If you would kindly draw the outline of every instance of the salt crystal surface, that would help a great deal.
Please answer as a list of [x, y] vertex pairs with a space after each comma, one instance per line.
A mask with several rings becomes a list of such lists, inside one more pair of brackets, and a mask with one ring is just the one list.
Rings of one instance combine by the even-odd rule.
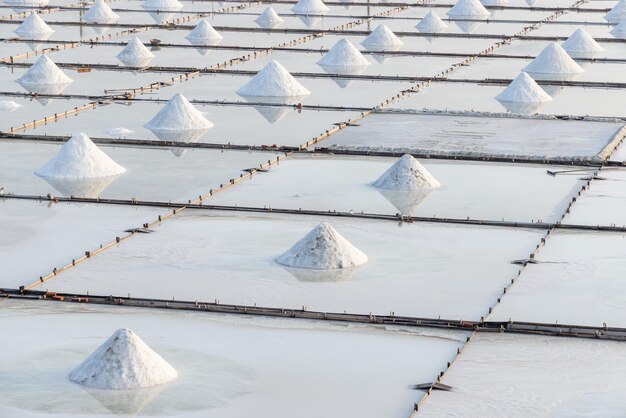
[[35, 62], [21, 77], [17, 79], [17, 82], [23, 86], [56, 85], [65, 85], [71, 83], [73, 80], [63, 73], [55, 63], [46, 55], [42, 55]]
[[369, 258], [355, 247], [326, 222], [318, 225], [287, 251], [276, 259], [278, 263], [289, 267], [326, 270], [329, 269], [339, 269], [353, 267], [366, 263]]
[[205, 118], [203, 114], [194, 107], [182, 94], [178, 93], [171, 98], [168, 102], [144, 127], [151, 130], [160, 131], [180, 131], [203, 130], [211, 128], [213, 124]]
[[185, 38], [189, 40], [199, 41], [210, 41], [221, 40], [222, 36], [204, 19], [201, 19], [195, 27]]
[[0, 111], [7, 111], [12, 112], [19, 108], [24, 106], [13, 101], [0, 101]]
[[142, 3], [142, 7], [146, 10], [157, 11], [178, 11], [183, 8], [183, 4], [176, 0], [146, 0]]
[[70, 140], [66, 142], [58, 153], [42, 167], [35, 171], [36, 175], [43, 177], [70, 179], [77, 179], [96, 178], [114, 176], [124, 173], [126, 170], [115, 162], [106, 154], [97, 147], [85, 133], [77, 133], [72, 136]]
[[542, 50], [536, 58], [523, 69], [524, 72], [539, 74], [562, 75], [566, 75], [582, 73], [584, 71], [567, 53], [562, 47], [555, 42], [551, 42], [547, 47]]
[[301, 85], [281, 64], [274, 60], [272, 60], [244, 85], [236, 93], [242, 96], [259, 97], [303, 97], [310, 94], [310, 91]]
[[415, 158], [408, 154], [405, 154], [380, 176], [373, 184], [373, 185], [382, 189], [399, 190], [407, 190], [432, 189], [442, 186]]
[[106, 3], [104, 0], [96, 0], [94, 4], [88, 9], [82, 17], [82, 20], [89, 23], [112, 23], [119, 19], [119, 15], [113, 12], [111, 8]]
[[605, 20], [606, 20], [610, 23], [619, 23], [626, 20], [626, 0], [622, 0], [614, 6], [605, 16]]
[[279, 25], [285, 21], [275, 12], [275, 10], [269, 5], [263, 12], [263, 13], [256, 18], [255, 21], [259, 26], [266, 28], [273, 28]]
[[438, 33], [447, 30], [448, 25], [432, 10], [422, 18], [419, 23], [415, 26], [418, 31], [422, 33]]
[[18, 26], [19, 27], [13, 31], [22, 37], [29, 35], [33, 35], [50, 34], [55, 31], [34, 11]]
[[553, 100], [551, 96], [546, 93], [528, 74], [521, 72], [500, 94], [496, 96], [497, 100], [504, 102], [535, 103], [541, 103]]
[[491, 13], [481, 4], [479, 0], [459, 0], [447, 13], [448, 16], [453, 17], [488, 17]]
[[367, 46], [379, 46], [384, 47], [388, 46], [390, 47], [401, 46], [403, 43], [388, 27], [383, 24], [379, 24], [361, 43], [362, 45]]
[[368, 66], [370, 63], [352, 43], [346, 39], [340, 39], [331, 48], [317, 63], [321, 66], [342, 67], [361, 67]]
[[579, 54], [592, 53], [604, 51], [604, 48], [598, 44], [595, 40], [586, 30], [579, 28], [560, 46], [569, 54]]
[[330, 10], [323, 2], [322, 0], [299, 0], [291, 9], [293, 13], [300, 14], [324, 14], [329, 12]]
[[69, 379], [74, 382], [90, 388], [120, 390], [147, 388], [167, 383], [177, 378], [176, 370], [134, 333], [130, 330], [124, 328], [118, 330], [106, 341], [100, 346], [82, 363], [70, 373]]

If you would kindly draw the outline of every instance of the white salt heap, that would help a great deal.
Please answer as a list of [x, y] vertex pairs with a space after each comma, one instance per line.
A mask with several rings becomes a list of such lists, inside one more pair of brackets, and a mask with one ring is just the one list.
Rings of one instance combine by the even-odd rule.
[[370, 63], [352, 43], [345, 39], [340, 39], [331, 48], [317, 63], [321, 66], [342, 67], [361, 67], [368, 66]]
[[429, 13], [422, 18], [419, 23], [415, 26], [417, 30], [421, 33], [437, 33], [442, 32], [448, 29], [448, 25], [433, 11], [429, 11]]
[[625, 20], [615, 27], [611, 32], [615, 37], [620, 38], [626, 38], [626, 17]]
[[142, 7], [146, 10], [159, 11], [177, 11], [183, 9], [183, 4], [176, 0], [146, 0], [142, 3]]
[[53, 33], [55, 31], [34, 11], [29, 14], [29, 16], [13, 31], [17, 34], [22, 37], [30, 35], [44, 35]]
[[571, 55], [577, 55], [604, 51], [604, 48], [598, 44], [595, 40], [588, 32], [581, 28], [579, 28], [561, 45], [564, 50]]
[[380, 176], [372, 185], [384, 189], [409, 191], [423, 189], [433, 189], [442, 186], [418, 161], [409, 154], [405, 154]]
[[119, 19], [119, 15], [113, 12], [111, 8], [108, 6], [104, 0], [96, 0], [94, 4], [88, 9], [82, 17], [82, 20], [88, 23], [99, 23], [101, 24], [112, 23]]
[[404, 44], [388, 27], [387, 28], [384, 24], [380, 24], [360, 43], [367, 47], [398, 47]]
[[553, 100], [551, 96], [546, 93], [528, 74], [521, 72], [500, 94], [496, 96], [497, 100], [502, 102], [523, 103], [541, 103]]
[[166, 130], [175, 131], [198, 130], [203, 130], [211, 128], [213, 124], [205, 118], [203, 114], [194, 107], [182, 94], [178, 93], [171, 98], [168, 102], [144, 127], [151, 130]]
[[12, 112], [19, 108], [24, 106], [13, 101], [0, 101], [0, 111], [5, 111]]
[[106, 341], [100, 346], [82, 363], [70, 373], [69, 379], [74, 382], [90, 388], [116, 390], [142, 389], [164, 384], [177, 378], [176, 370], [148, 346], [135, 334], [131, 330], [123, 328], [118, 330]]
[[261, 15], [256, 18], [255, 21], [259, 26], [266, 28], [273, 28], [279, 25], [285, 21], [275, 12], [275, 10], [270, 6], [268, 6]]
[[17, 81], [21, 85], [30, 87], [34, 86], [49, 85], [65, 85], [71, 83], [73, 80], [63, 73], [53, 61], [45, 55], [41, 55], [35, 62]]
[[323, 14], [328, 13], [330, 9], [324, 4], [322, 0], [299, 0], [291, 9], [294, 13], [299, 14], [306, 14], [304, 15], [313, 14]]
[[567, 53], [564, 49], [555, 42], [551, 42], [548, 46], [541, 51], [533, 61], [526, 66], [523, 70], [529, 73], [555, 75], [570, 75], [585, 72]]
[[605, 20], [606, 20], [610, 23], [619, 23], [626, 20], [626, 0], [622, 0], [614, 6], [605, 16]]
[[70, 140], [66, 142], [58, 153], [42, 167], [35, 171], [36, 175], [43, 177], [70, 179], [80, 179], [97, 178], [113, 176], [124, 173], [126, 170], [115, 162], [106, 154], [97, 147], [85, 133], [77, 133], [72, 136]]
[[447, 13], [447, 15], [454, 18], [455, 17], [465, 18], [468, 17], [486, 17], [490, 15], [490, 12], [481, 4], [479, 0], [459, 0]]
[[204, 19], [201, 19], [198, 23], [194, 28], [185, 38], [189, 40], [196, 41], [214, 41], [221, 40], [222, 36]]
[[276, 61], [272, 60], [244, 85], [236, 93], [242, 96], [257, 97], [301, 97], [309, 95], [311, 92], [304, 87], [280, 64]]
[[135, 60], [139, 60], [151, 58], [154, 58], [155, 55], [151, 53], [137, 37], [133, 37], [128, 43], [116, 57], [123, 62], [130, 62]]
[[367, 262], [368, 257], [355, 247], [328, 224], [324, 222], [317, 226], [287, 251], [276, 259], [277, 263], [290, 267], [310, 269], [318, 269], [323, 270], [348, 268], [357, 266]]

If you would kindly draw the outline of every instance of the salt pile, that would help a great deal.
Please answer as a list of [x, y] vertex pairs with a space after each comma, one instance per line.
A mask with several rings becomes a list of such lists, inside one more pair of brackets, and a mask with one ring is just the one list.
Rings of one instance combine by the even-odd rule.
[[611, 32], [616, 38], [626, 38], [626, 17], [625, 20], [615, 27]]
[[530, 76], [523, 72], [521, 72], [500, 94], [496, 96], [497, 100], [502, 102], [525, 103], [541, 103], [553, 100]]
[[13, 101], [0, 101], [0, 111], [5, 111], [12, 112], [19, 108], [24, 106]]
[[70, 140], [66, 142], [58, 153], [42, 167], [35, 171], [36, 175], [43, 177], [70, 179], [77, 179], [96, 178], [114, 176], [124, 173], [126, 170], [115, 162], [106, 154], [97, 147], [85, 133], [77, 133], [72, 136]]
[[255, 21], [260, 27], [267, 28], [274, 28], [284, 22], [284, 21], [275, 11], [271, 6], [268, 6], [261, 15], [256, 18]]
[[626, 20], [626, 0], [622, 0], [614, 6], [604, 17], [609, 23], [619, 23]]
[[53, 33], [54, 31], [34, 10], [14, 31], [17, 34], [21, 37], [24, 37], [30, 35], [47, 35]]
[[448, 29], [448, 25], [433, 11], [429, 11], [429, 13], [415, 26], [417, 30], [421, 33], [437, 33], [442, 32]]
[[176, 0], [146, 0], [142, 3], [142, 7], [146, 10], [157, 11], [178, 11], [183, 8], [183, 4]]
[[236, 93], [242, 96], [259, 97], [303, 97], [309, 95], [311, 92], [304, 87], [280, 64], [276, 61], [272, 60], [244, 85]]
[[154, 131], [177, 131], [200, 130], [205, 130], [213, 127], [213, 124], [205, 118], [203, 114], [194, 107], [182, 94], [178, 93], [171, 98], [168, 102], [144, 127]]
[[155, 57], [136, 36], [128, 42], [128, 43], [116, 57], [124, 64], [130, 66], [136, 66], [141, 67], [146, 65]]
[[277, 263], [287, 266], [297, 268], [326, 270], [331, 269], [340, 269], [354, 267], [366, 263], [369, 258], [355, 247], [328, 224], [324, 222], [317, 226], [287, 251], [276, 259]]
[[104, 0], [96, 0], [95, 2], [87, 11], [82, 17], [82, 20], [88, 23], [99, 23], [101, 24], [112, 23], [119, 19], [119, 15], [113, 12], [111, 8], [106, 4]]
[[194, 28], [185, 38], [191, 41], [198, 42], [209, 42], [218, 41], [222, 39], [222, 37], [205, 19], [201, 19], [198, 23]]
[[588, 32], [581, 28], [578, 28], [561, 46], [566, 52], [573, 56], [577, 56], [604, 51], [604, 48], [600, 46]]
[[533, 74], [560, 75], [571, 75], [585, 72], [567, 53], [564, 49], [555, 42], [551, 42], [547, 47], [542, 50], [536, 58], [523, 69], [526, 72]]
[[138, 336], [128, 329], [119, 329], [106, 341], [100, 346], [81, 364], [70, 373], [69, 380], [87, 387], [99, 389], [122, 390], [147, 388], [167, 383], [177, 378], [177, 371], [141, 340]]
[[72, 82], [73, 80], [63, 73], [53, 61], [45, 55], [42, 55], [21, 77], [17, 79], [18, 83], [25, 87], [34, 87], [44, 85], [66, 85]]
[[396, 190], [404, 190], [408, 191], [422, 189], [433, 189], [442, 186], [418, 161], [409, 154], [406, 154], [397, 161], [372, 184], [378, 188]]
[[468, 17], [486, 17], [490, 15], [490, 12], [481, 4], [479, 0], [459, 0], [447, 13], [447, 15], [454, 18], [455, 17], [465, 18]]
[[323, 2], [322, 0], [300, 0], [290, 9], [296, 14], [302, 14], [306, 15], [311, 14], [324, 14], [329, 12], [330, 10]]
[[345, 39], [341, 39], [333, 45], [333, 47], [316, 63], [321, 66], [338, 67], [364, 67], [369, 65], [370, 63], [352, 43]]
[[381, 24], [376, 27], [376, 29], [369, 34], [361, 43], [364, 47], [390, 47], [392, 50], [396, 47], [400, 47], [403, 43], [390, 29], [383, 24]]

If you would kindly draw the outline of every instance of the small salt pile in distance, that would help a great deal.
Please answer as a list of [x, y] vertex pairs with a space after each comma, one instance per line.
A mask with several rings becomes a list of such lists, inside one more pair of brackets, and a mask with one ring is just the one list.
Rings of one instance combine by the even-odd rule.
[[252, 97], [303, 97], [309, 95], [310, 91], [301, 85], [281, 64], [273, 60], [265, 66], [243, 86], [237, 92], [238, 95]]
[[35, 62], [23, 75], [16, 80], [18, 83], [26, 88], [50, 85], [58, 85], [65, 86], [73, 82], [73, 80], [60, 70], [58, 66], [46, 55], [42, 55]]
[[614, 6], [604, 17], [609, 23], [616, 24], [622, 22], [626, 20], [626, 0], [622, 0]]
[[383, 24], [379, 24], [361, 43], [366, 49], [374, 51], [386, 51], [384, 50], [393, 51], [398, 49], [404, 44], [388, 27]]
[[142, 3], [142, 7], [146, 10], [155, 11], [178, 11], [183, 8], [183, 4], [177, 0], [146, 0]]
[[111, 8], [108, 6], [104, 0], [96, 0], [95, 2], [87, 11], [82, 17], [82, 20], [88, 23], [97, 23], [102, 24], [113, 23], [119, 19], [119, 15], [113, 12]]
[[575, 75], [584, 72], [583, 68], [574, 61], [561, 46], [555, 42], [551, 42], [548, 46], [541, 51], [534, 60], [525, 67], [523, 71], [543, 78], [556, 79], [563, 79], [570, 78]]
[[442, 186], [418, 161], [409, 154], [405, 154], [380, 176], [372, 185], [383, 189], [409, 191], [424, 189], [434, 189]]
[[263, 13], [256, 18], [255, 21], [260, 27], [265, 28], [274, 28], [278, 26], [284, 22], [284, 21], [275, 11], [270, 5], [263, 12]]
[[185, 38], [195, 45], [212, 45], [217, 43], [223, 38], [205, 19], [201, 19], [198, 23], [194, 28]]
[[364, 264], [368, 261], [368, 257], [337, 232], [330, 224], [324, 222], [318, 225], [282, 255], [276, 258], [276, 262], [285, 266], [296, 268], [325, 270], [349, 268]]
[[119, 165], [106, 154], [97, 147], [86, 134], [82, 133], [75, 134], [66, 142], [58, 153], [42, 167], [35, 171], [35, 174], [41, 177], [45, 177], [61, 179], [90, 179], [116, 176], [126, 172], [125, 168]]
[[135, 37], [134, 36], [116, 57], [124, 64], [128, 66], [144, 67], [156, 56], [151, 51], [146, 48], [139, 38]]
[[415, 27], [421, 33], [438, 33], [446, 31], [448, 28], [448, 24], [445, 23], [435, 12], [431, 10], [420, 21]]
[[604, 48], [598, 44], [595, 40], [588, 32], [581, 28], [578, 28], [561, 46], [571, 57], [588, 57], [600, 52], [604, 51]]
[[88, 388], [114, 390], [123, 390], [142, 389], [165, 384], [177, 378], [177, 371], [133, 332], [126, 328], [118, 330], [100, 346], [82, 363], [71, 372], [69, 376], [70, 380]]
[[293, 13], [297, 14], [310, 15], [322, 15], [328, 13], [330, 10], [323, 2], [322, 0], [299, 0], [291, 9]]
[[476, 18], [484, 18], [490, 16], [491, 13], [481, 4], [479, 0], [459, 0], [447, 13], [448, 16], [452, 18], [467, 18], [471, 17]]
[[38, 40], [48, 36], [54, 32], [54, 30], [34, 11], [29, 14], [29, 16], [13, 31], [22, 38], [31, 37]]
[[323, 67], [365, 67], [371, 64], [352, 43], [345, 39], [340, 39], [331, 48], [317, 63], [319, 65]]

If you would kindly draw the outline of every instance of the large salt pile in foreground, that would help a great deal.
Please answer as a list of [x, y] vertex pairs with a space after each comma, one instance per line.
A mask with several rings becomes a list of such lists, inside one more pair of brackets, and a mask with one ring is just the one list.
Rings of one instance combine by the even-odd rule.
[[74, 382], [90, 388], [122, 390], [147, 388], [167, 383], [177, 378], [177, 371], [158, 354], [145, 344], [139, 337], [130, 330], [125, 328], [118, 330], [106, 341], [100, 346], [81, 364], [70, 373], [69, 379]]
[[214, 125], [205, 118], [203, 114], [194, 107], [182, 94], [178, 93], [171, 98], [168, 102], [144, 127], [154, 131], [176, 131], [199, 130], [205, 130], [210, 128]]
[[142, 7], [146, 10], [157, 11], [178, 11], [183, 8], [183, 4], [176, 0], [146, 0], [142, 3]]
[[459, 0], [447, 13], [447, 15], [453, 18], [456, 17], [462, 18], [473, 17], [486, 17], [490, 15], [490, 12], [481, 4], [479, 0]]
[[293, 13], [306, 15], [311, 14], [315, 15], [318, 14], [324, 14], [328, 13], [330, 9], [324, 4], [322, 0], [299, 0], [291, 9]]
[[604, 48], [598, 44], [595, 40], [588, 32], [581, 28], [578, 28], [561, 46], [566, 52], [572, 56], [582, 56], [599, 52], [604, 51]]
[[526, 72], [533, 74], [538, 74], [553, 75], [557, 76], [562, 75], [571, 75], [585, 72], [567, 53], [564, 49], [555, 42], [551, 42], [547, 47], [542, 50], [536, 58], [523, 69]]
[[267, 28], [274, 28], [284, 22], [284, 21], [275, 11], [270, 5], [263, 12], [263, 13], [256, 18], [255, 21], [260, 27]]
[[221, 40], [222, 36], [204, 19], [201, 19], [198, 23], [194, 28], [185, 38], [191, 41], [198, 42], [212, 42]]
[[80, 179], [97, 178], [115, 176], [124, 173], [126, 170], [115, 162], [106, 154], [97, 147], [85, 133], [78, 133], [72, 136], [70, 140], [66, 142], [58, 153], [42, 167], [35, 171], [37, 176], [64, 179]]
[[71, 78], [64, 74], [54, 62], [45, 55], [42, 55], [21, 77], [17, 79], [18, 83], [25, 87], [34, 87], [44, 85], [67, 85], [73, 81]]
[[425, 15], [415, 27], [421, 33], [438, 33], [447, 30], [448, 26], [435, 12], [431, 10], [427, 15]]
[[244, 85], [236, 93], [242, 96], [257, 97], [301, 97], [309, 95], [311, 92], [304, 87], [280, 64], [276, 61], [272, 60]]
[[403, 45], [403, 43], [388, 27], [383, 24], [380, 24], [360, 43], [367, 48], [372, 48], [370, 47], [379, 48], [396, 49]]
[[21, 37], [29, 36], [33, 36], [48, 35], [55, 31], [34, 11], [29, 14], [29, 16], [13, 31]]
[[352, 43], [345, 39], [341, 39], [333, 45], [333, 47], [316, 63], [321, 66], [340, 67], [364, 67], [369, 65], [370, 63]]
[[442, 186], [418, 161], [409, 154], [405, 154], [378, 178], [372, 185], [383, 189], [402, 190], [408, 191], [422, 189], [433, 189]]
[[626, 20], [626, 0], [622, 0], [614, 6], [605, 16], [605, 20], [606, 20], [610, 23], [618, 23]]
[[551, 96], [546, 93], [528, 74], [521, 72], [500, 94], [496, 96], [497, 100], [502, 102], [525, 103], [541, 103], [553, 100]]
[[104, 0], [96, 0], [95, 2], [87, 11], [82, 17], [82, 20], [88, 23], [97, 23], [101, 24], [112, 23], [119, 19], [119, 15], [113, 12], [111, 8], [108, 6]]
[[348, 241], [327, 223], [323, 222], [317, 226], [287, 251], [276, 259], [277, 263], [287, 266], [297, 268], [328, 270], [354, 267], [363, 264], [367, 262], [368, 257]]
[[130, 66], [142, 66], [147, 65], [147, 63], [156, 56], [150, 52], [145, 46], [139, 39], [140, 38], [135, 37], [129, 41], [127, 45], [123, 48], [121, 52], [117, 54], [117, 58], [123, 63]]

